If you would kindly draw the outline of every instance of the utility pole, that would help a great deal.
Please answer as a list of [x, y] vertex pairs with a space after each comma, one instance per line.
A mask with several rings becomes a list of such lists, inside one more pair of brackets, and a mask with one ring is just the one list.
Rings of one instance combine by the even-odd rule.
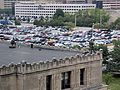
[[99, 11], [99, 30], [101, 27], [101, 21], [102, 23], [101, 19], [102, 21], [101, 16], [101, 8]]
[[76, 26], [76, 13], [75, 15], [75, 28]]

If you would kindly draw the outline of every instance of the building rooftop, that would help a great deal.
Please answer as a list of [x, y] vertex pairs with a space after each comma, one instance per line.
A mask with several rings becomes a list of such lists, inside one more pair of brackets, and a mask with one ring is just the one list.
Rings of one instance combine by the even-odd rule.
[[9, 44], [4, 43], [0, 43], [0, 66], [3, 65], [7, 65], [12, 62], [12, 63], [16, 63], [16, 64], [21, 62], [24, 61], [28, 62], [29, 63], [44, 61], [48, 61], [48, 60], [50, 61], [54, 58], [58, 59], [62, 59], [66, 57], [76, 56], [74, 55], [78, 54], [78, 52], [66, 51], [53, 50], [41, 49], [39, 52], [38, 48], [32, 48], [24, 46], [22, 46], [19, 48], [10, 49], [9, 46]]

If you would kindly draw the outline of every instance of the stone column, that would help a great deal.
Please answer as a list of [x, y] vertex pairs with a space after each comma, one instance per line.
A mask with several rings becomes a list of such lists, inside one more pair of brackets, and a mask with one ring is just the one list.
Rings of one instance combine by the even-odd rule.
[[79, 90], [80, 82], [80, 70], [78, 69], [74, 69], [76, 70], [72, 70], [71, 73], [71, 90]]
[[71, 73], [71, 90], [74, 90], [75, 86], [75, 70], [72, 70]]
[[40, 75], [39, 82], [39, 90], [46, 90], [46, 77], [47, 76], [43, 75], [41, 77]]
[[61, 90], [61, 73], [57, 73], [53, 75], [52, 76], [52, 90]]
[[78, 90], [78, 89], [80, 85], [80, 71], [81, 70], [77, 69], [75, 71], [75, 79], [76, 85], [75, 85], [77, 90]]
[[86, 83], [88, 87], [91, 85], [91, 69], [92, 71], [91, 63], [89, 63], [87, 69], [86, 67], [86, 72], [87, 76], [86, 74], [87, 81], [86, 82], [88, 83]]

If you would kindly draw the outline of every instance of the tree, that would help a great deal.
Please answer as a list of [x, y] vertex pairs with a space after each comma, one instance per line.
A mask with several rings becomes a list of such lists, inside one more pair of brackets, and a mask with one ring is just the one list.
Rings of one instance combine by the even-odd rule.
[[65, 13], [64, 16], [64, 22], [67, 23], [65, 22], [70, 22], [74, 23], [75, 22], [74, 19], [75, 21], [75, 16], [68, 13]]
[[44, 18], [45, 17], [41, 16], [39, 22], [39, 26], [45, 25]]
[[45, 18], [45, 25], [49, 25], [50, 18], [47, 16]]
[[111, 59], [112, 65], [112, 69], [116, 71], [119, 71], [120, 69], [120, 41], [113, 41], [114, 46], [114, 50], [111, 52], [111, 56], [112, 60]]
[[111, 23], [110, 28], [117, 30], [120, 30], [120, 16], [116, 21]]
[[76, 26], [75, 25], [75, 24], [71, 22], [67, 22], [66, 21], [65, 26], [68, 26], [66, 27], [70, 29]]
[[91, 27], [93, 23], [97, 25], [98, 24], [100, 23], [100, 16], [101, 18], [101, 26], [103, 26], [109, 21], [109, 17], [110, 18], [108, 13], [107, 13], [103, 10], [97, 9], [93, 9], [95, 10], [85, 10], [81, 11], [81, 9], [77, 14], [76, 12], [77, 18], [77, 26], [80, 26], [85, 27], [83, 26], [87, 27]]
[[109, 15], [103, 10], [96, 9], [94, 10], [80, 10], [75, 14], [64, 13], [62, 9], [57, 9], [56, 12], [51, 19], [51, 20], [48, 21], [48, 18], [44, 18], [44, 19], [43, 21], [40, 17], [39, 24], [37, 21], [36, 25], [46, 25], [59, 26], [68, 25], [68, 27], [73, 27], [73, 25], [75, 22], [75, 15], [76, 17], [77, 26], [84, 27], [92, 27], [93, 23], [97, 25], [97, 28], [99, 28], [100, 16], [101, 13], [102, 22], [102, 26], [101, 24], [102, 28], [104, 25], [106, 29], [108, 27], [107, 24], [107, 23], [109, 19]]
[[108, 74], [104, 74], [103, 77], [104, 82], [108, 85], [112, 82], [113, 78], [111, 73], [106, 73]]
[[50, 21], [51, 22], [50, 25], [53, 26], [64, 26], [64, 22], [63, 17], [59, 16], [58, 18], [55, 18]]
[[20, 21], [16, 19], [15, 21], [15, 25], [21, 25]]
[[55, 14], [54, 14], [53, 18], [57, 18], [61, 16], [62, 17], [64, 17], [64, 13], [62, 9], [57, 9]]
[[36, 20], [34, 20], [33, 24], [39, 26], [39, 22], [36, 18]]
[[12, 14], [12, 9], [0, 9], [0, 14], [8, 14], [8, 15]]
[[109, 55], [111, 54], [109, 54], [107, 46], [103, 45], [98, 45], [100, 46], [95, 46], [95, 50], [100, 50], [101, 48], [102, 52], [103, 60], [103, 64], [108, 64], [107, 60], [109, 59]]

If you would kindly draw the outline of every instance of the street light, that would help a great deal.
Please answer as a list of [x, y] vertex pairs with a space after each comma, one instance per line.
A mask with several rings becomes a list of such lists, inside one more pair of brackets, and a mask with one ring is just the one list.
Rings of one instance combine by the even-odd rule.
[[75, 28], [76, 26], [76, 17], [77, 15], [75, 13]]
[[93, 35], [94, 23], [93, 23], [91, 31], [91, 40], [89, 42], [89, 46], [90, 52], [91, 54], [96, 51], [94, 49], [94, 45], [93, 38], [92, 40]]

